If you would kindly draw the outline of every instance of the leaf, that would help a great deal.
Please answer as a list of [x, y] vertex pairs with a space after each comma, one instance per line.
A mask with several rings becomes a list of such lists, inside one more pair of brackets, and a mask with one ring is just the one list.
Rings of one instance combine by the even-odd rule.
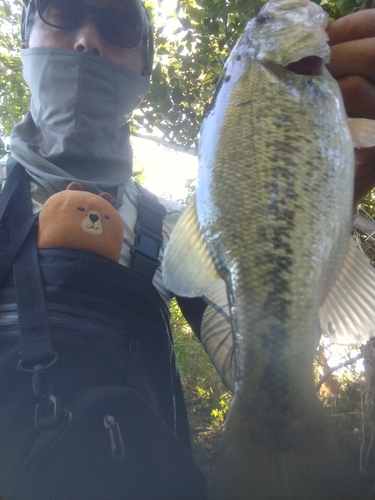
[[172, 98], [173, 102], [177, 104], [181, 103], [181, 102], [183, 98], [183, 93], [180, 87], [177, 86], [173, 88], [172, 93]]
[[336, 6], [339, 11], [341, 15], [345, 15], [355, 11], [358, 8], [356, 0], [338, 0], [335, 2]]

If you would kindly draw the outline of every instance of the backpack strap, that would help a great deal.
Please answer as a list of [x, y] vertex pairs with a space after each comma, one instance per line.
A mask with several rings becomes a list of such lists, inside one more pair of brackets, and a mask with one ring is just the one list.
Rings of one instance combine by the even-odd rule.
[[[166, 213], [166, 209], [163, 205], [159, 203], [157, 196], [147, 190], [138, 184], [136, 184], [139, 192], [138, 199], [138, 204], [137, 221], [135, 227], [135, 243], [130, 252], [132, 256], [132, 269], [151, 281], [160, 263], [158, 257], [160, 249], [163, 243], [162, 229], [163, 227], [163, 219]], [[185, 401], [180, 378], [176, 365], [174, 352], [170, 360], [173, 389], [175, 400], [175, 426], [176, 434], [191, 453], [191, 444], [189, 426]], [[171, 342], [173, 345], [173, 340], [171, 332], [169, 332]]]
[[7, 161], [7, 180], [4, 188], [1, 194], [0, 201], [0, 220], [2, 220], [10, 199], [13, 193], [21, 179], [22, 175], [22, 169], [17, 167], [15, 170], [14, 168], [17, 164], [13, 157], [9, 157]]
[[152, 281], [154, 275], [156, 270], [160, 264], [158, 257], [160, 249], [163, 243], [162, 229], [163, 225], [163, 219], [166, 213], [165, 207], [159, 203], [157, 196], [137, 184], [137, 188], [139, 192], [138, 198], [137, 217], [137, 221], [135, 227], [135, 242], [130, 251], [132, 258], [132, 262], [131, 269]]
[[[25, 364], [36, 362], [46, 357], [50, 357], [53, 352], [49, 334], [41, 333], [49, 331], [48, 324], [46, 320], [47, 312], [37, 256], [36, 231], [32, 231], [35, 220], [35, 216], [32, 211], [29, 187], [29, 178], [24, 168], [18, 162], [11, 170], [8, 181], [5, 186], [2, 198], [3, 212], [7, 214], [5, 219], [11, 219], [7, 225], [9, 232], [9, 241], [4, 250], [2, 257], [5, 255], [9, 261], [11, 255], [15, 254], [14, 262], [9, 263], [13, 268], [13, 274], [17, 295], [17, 300], [21, 333], [21, 359]], [[27, 335], [22, 334], [27, 331]]]
[[[5, 279], [18, 253], [37, 220], [38, 214], [34, 214], [28, 217], [26, 215], [24, 203], [23, 193], [24, 189], [23, 182], [24, 170], [19, 164], [8, 161], [7, 169], [8, 171], [8, 178], [3, 191], [0, 201], [0, 219], [1, 223], [0, 227], [1, 249], [0, 286]], [[7, 210], [8, 206], [12, 212], [12, 216], [8, 216], [12, 220], [12, 224], [6, 224]], [[13, 232], [11, 236], [12, 227], [19, 230]], [[11, 161], [15, 159], [10, 157]]]
[[17, 162], [12, 169], [4, 189], [0, 208], [3, 216], [8, 222], [9, 240], [4, 249], [2, 256], [5, 260], [4, 264], [8, 267], [13, 266], [13, 277], [16, 291], [20, 337], [20, 352], [21, 358], [17, 368], [22, 371], [32, 374], [32, 386], [37, 402], [35, 410], [35, 426], [39, 427], [56, 423], [60, 415], [58, 411], [56, 398], [49, 392], [47, 372], [58, 360], [58, 356], [53, 349], [47, 311], [38, 258], [35, 225], [36, 216], [32, 212], [32, 208], [28, 176], [25, 169]]

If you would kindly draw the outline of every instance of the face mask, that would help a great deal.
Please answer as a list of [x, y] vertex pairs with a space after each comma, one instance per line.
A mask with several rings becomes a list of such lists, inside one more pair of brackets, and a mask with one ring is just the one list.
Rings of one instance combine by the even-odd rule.
[[93, 138], [104, 136], [110, 137], [129, 120], [131, 113], [137, 107], [148, 90], [149, 78], [137, 74], [114, 63], [90, 54], [68, 50], [45, 48], [34, 48], [21, 50], [24, 70], [24, 77], [30, 88], [32, 96], [31, 105], [31, 112], [36, 125], [42, 127], [46, 126], [55, 132], [77, 136]]
[[129, 128], [127, 123], [134, 109], [138, 106], [149, 88], [149, 78], [135, 73], [119, 65], [90, 54], [55, 48], [33, 48], [21, 50], [24, 69], [24, 77], [30, 88], [32, 94], [30, 111], [20, 123], [14, 128], [11, 139], [12, 154], [29, 172], [35, 179], [47, 188], [49, 192], [63, 189], [73, 180], [79, 180], [89, 191], [107, 190], [124, 183], [130, 177], [132, 156], [129, 141]]

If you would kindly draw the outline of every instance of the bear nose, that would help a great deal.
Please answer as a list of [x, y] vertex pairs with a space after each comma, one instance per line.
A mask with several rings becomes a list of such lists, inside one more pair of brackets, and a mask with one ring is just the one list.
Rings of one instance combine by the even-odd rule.
[[90, 221], [93, 223], [97, 222], [99, 220], [99, 216], [95, 214], [90, 214], [89, 217]]

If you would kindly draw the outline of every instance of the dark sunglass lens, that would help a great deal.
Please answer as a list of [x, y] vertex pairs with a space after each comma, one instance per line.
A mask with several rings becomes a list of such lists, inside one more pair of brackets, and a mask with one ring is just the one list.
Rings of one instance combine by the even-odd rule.
[[48, 24], [55, 27], [66, 30], [70, 30], [75, 29], [81, 25], [85, 17], [85, 6], [81, 0], [38, 0], [38, 9], [41, 19]]
[[98, 26], [103, 37], [109, 42], [115, 45], [125, 48], [133, 48], [140, 42], [142, 31], [142, 14], [137, 1], [132, 1], [130, 2], [124, 2], [121, 8], [109, 8], [103, 9], [103, 13], [98, 18]]
[[113, 7], [96, 7], [81, 0], [36, 0], [39, 15], [44, 22], [53, 27], [65, 30], [74, 30], [80, 27], [84, 22], [89, 13], [93, 13], [95, 22], [102, 37], [110, 43], [125, 48], [132, 48], [138, 45], [141, 39], [143, 27], [143, 10], [140, 0], [123, 0], [115, 3]]

